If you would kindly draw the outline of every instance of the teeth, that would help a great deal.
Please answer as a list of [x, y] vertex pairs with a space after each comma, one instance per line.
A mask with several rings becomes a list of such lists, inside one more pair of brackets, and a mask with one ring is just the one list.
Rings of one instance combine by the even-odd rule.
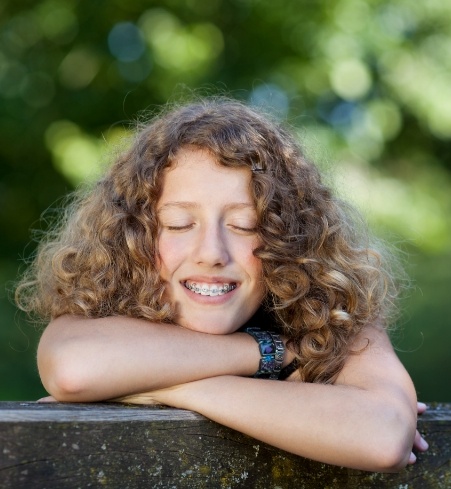
[[190, 282], [192, 283], [185, 282], [184, 286], [190, 290], [198, 294], [206, 296], [214, 296], [223, 295], [235, 289], [237, 284], [230, 283], [230, 284], [226, 283], [220, 284], [213, 284]]

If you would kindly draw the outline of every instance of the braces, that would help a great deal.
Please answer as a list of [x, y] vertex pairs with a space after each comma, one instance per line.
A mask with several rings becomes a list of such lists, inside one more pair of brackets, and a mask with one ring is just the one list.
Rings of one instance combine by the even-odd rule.
[[198, 284], [194, 282], [190, 284], [184, 283], [185, 287], [194, 292], [199, 294], [203, 293], [205, 294], [213, 292], [216, 292], [220, 294], [224, 294], [229, 292], [235, 289], [237, 285], [228, 285], [217, 287], [213, 286], [213, 288], [209, 288], [205, 287], [201, 288]]

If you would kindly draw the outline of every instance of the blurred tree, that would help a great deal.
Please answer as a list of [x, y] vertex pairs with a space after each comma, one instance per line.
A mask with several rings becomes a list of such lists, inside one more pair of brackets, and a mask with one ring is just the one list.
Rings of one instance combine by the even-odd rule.
[[[298, 128], [309, 152], [330, 170], [332, 158], [339, 189], [355, 200], [376, 225], [395, 232], [425, 253], [444, 253], [451, 247], [449, 230], [451, 203], [450, 183], [451, 93], [451, 3], [438, 0], [417, 3], [412, 0], [225, 0], [117, 0], [86, 2], [75, 0], [42, 0], [37, 2], [4, 0], [0, 7], [0, 219], [0, 279], [5, 282], [14, 277], [18, 257], [33, 252], [33, 245], [27, 247], [30, 226], [37, 227], [40, 214], [80, 182], [95, 177], [104, 163], [106, 149], [158, 105], [187, 95], [181, 85], [211, 93], [225, 92], [265, 107]], [[13, 310], [4, 302], [0, 312], [12, 324]], [[0, 336], [8, 339], [12, 329], [3, 328]]]

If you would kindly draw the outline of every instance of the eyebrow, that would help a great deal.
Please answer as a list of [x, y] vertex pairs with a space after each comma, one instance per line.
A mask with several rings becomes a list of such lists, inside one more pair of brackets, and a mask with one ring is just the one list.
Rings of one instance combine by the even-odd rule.
[[[174, 208], [181, 208], [186, 209], [199, 208], [200, 206], [198, 203], [185, 201], [172, 201], [164, 204], [156, 210], [159, 212], [169, 209]], [[225, 205], [225, 210], [244, 209], [248, 209], [255, 210], [254, 204], [246, 202], [233, 202]]]

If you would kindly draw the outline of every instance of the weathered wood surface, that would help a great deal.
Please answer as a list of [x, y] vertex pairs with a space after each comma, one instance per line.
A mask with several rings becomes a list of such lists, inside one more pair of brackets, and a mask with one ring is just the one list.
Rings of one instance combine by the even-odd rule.
[[0, 488], [5, 489], [67, 489], [101, 487], [124, 489], [131, 488], [158, 488], [193, 489], [202, 488], [321, 489], [325, 488], [342, 489], [390, 488], [403, 489], [451, 489], [451, 405], [436, 405], [420, 418], [419, 427], [431, 445], [429, 451], [419, 455], [417, 463], [397, 474], [376, 474], [326, 465], [292, 455], [217, 424], [195, 413], [168, 408], [128, 406], [109, 404], [39, 404], [32, 402], [0, 402]]

